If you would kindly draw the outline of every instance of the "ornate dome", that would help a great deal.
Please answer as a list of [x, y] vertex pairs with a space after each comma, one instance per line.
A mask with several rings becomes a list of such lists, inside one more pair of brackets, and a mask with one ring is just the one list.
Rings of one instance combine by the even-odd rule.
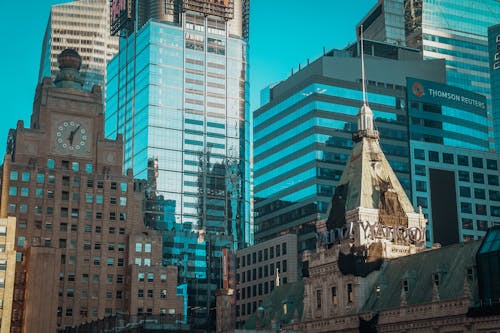
[[78, 72], [80, 68], [82, 63], [82, 59], [81, 57], [76, 50], [72, 49], [65, 49], [58, 55], [57, 59], [59, 64], [59, 68], [61, 69], [66, 68], [71, 68], [77, 70]]

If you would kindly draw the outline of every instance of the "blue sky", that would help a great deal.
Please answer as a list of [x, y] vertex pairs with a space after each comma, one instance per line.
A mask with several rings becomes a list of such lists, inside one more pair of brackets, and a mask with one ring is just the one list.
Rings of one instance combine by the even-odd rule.
[[[324, 47], [328, 50], [332, 48], [342, 48], [355, 39], [355, 26], [359, 21], [376, 2], [376, 0], [356, 0], [352, 1], [330, 0], [303, 1], [298, 0], [251, 0], [250, 33], [250, 84], [251, 110], [255, 109], [259, 106], [261, 89], [271, 83], [277, 82], [288, 77], [292, 69], [297, 70], [299, 64], [305, 65], [308, 58], [312, 61], [321, 55]], [[1, 0], [0, 5], [0, 24], [2, 51], [0, 55], [0, 77], [2, 81], [0, 92], [1, 110], [0, 135], [0, 157], [5, 151], [5, 145], [8, 129], [16, 127], [17, 120], [22, 119], [28, 128], [38, 75], [42, 41], [51, 5], [69, 1], [59, 0], [33, 0], [15, 1]]]

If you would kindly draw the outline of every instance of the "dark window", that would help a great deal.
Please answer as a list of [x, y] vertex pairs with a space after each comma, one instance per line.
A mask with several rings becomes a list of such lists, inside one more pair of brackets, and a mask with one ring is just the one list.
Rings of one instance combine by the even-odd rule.
[[322, 303], [322, 293], [321, 289], [317, 289], [316, 292], [316, 307], [317, 309], [321, 309]]
[[469, 164], [469, 160], [468, 156], [462, 155], [457, 155], [457, 161], [458, 165], [463, 166], [468, 166]]
[[415, 165], [415, 174], [418, 175], [425, 176], [426, 174], [426, 167], [423, 165]]
[[482, 189], [475, 188], [474, 191], [474, 197], [477, 199], [485, 199], [486, 197], [485, 191], [486, 190]]
[[479, 215], [486, 215], [487, 213], [486, 205], [482, 204], [477, 204], [475, 205], [476, 209], [476, 214]]
[[424, 150], [415, 148], [414, 151], [415, 160], [416, 159], [421, 160], [425, 160], [425, 152]]
[[478, 173], [474, 172], [473, 175], [473, 182], [476, 183], [480, 184], [484, 184], [484, 174], [480, 173]]
[[466, 182], [470, 182], [470, 173], [465, 171], [459, 171], [459, 180], [462, 181]]
[[476, 168], [483, 168], [483, 159], [481, 158], [476, 157], [472, 157], [472, 166]]
[[348, 303], [352, 303], [353, 301], [353, 288], [351, 283], [347, 284], [347, 299]]
[[331, 297], [332, 303], [333, 305], [337, 305], [338, 303], [337, 295], [337, 291], [336, 287], [331, 287]]
[[488, 175], [488, 184], [491, 185], [499, 185], [499, 177], [496, 175]]
[[498, 168], [497, 161], [495, 160], [488, 159], [486, 160], [487, 168], [487, 169], [492, 170], [498, 170]]
[[426, 192], [427, 190], [427, 185], [425, 181], [421, 181], [417, 180], [416, 183], [416, 189], [417, 191]]
[[461, 204], [461, 212], [463, 213], [467, 213], [471, 214], [472, 212], [472, 207], [471, 203], [463, 202]]
[[449, 164], [454, 164], [454, 155], [449, 153], [443, 153], [443, 162]]
[[423, 197], [417, 196], [417, 205], [422, 207], [423, 208], [428, 208], [428, 199], [425, 197]]
[[471, 197], [471, 189], [468, 187], [464, 186], [460, 186], [459, 190], [460, 192], [460, 197], [464, 197], [469, 198]]
[[494, 201], [500, 201], [500, 191], [490, 190], [489, 191], [489, 200]]
[[477, 220], [476, 223], [476, 227], [478, 231], [486, 231], [488, 228], [488, 221], [484, 220]]
[[429, 151], [428, 153], [429, 157], [429, 161], [439, 162], [439, 153], [435, 151]]

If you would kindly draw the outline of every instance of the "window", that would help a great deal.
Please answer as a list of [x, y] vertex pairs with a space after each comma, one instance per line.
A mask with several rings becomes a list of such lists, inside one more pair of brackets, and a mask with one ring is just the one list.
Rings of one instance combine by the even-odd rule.
[[480, 189], [476, 188], [474, 190], [474, 197], [477, 199], [484, 199], [486, 198], [486, 194], [484, 189]]
[[22, 213], [26, 213], [28, 212], [28, 208], [27, 204], [20, 204], [19, 207], [19, 212]]
[[93, 188], [93, 185], [94, 183], [92, 179], [88, 179], [87, 182], [87, 187], [89, 188]]
[[488, 228], [488, 221], [484, 220], [477, 220], [476, 223], [476, 229], [479, 231], [486, 231]]
[[23, 247], [25, 244], [25, 237], [23, 236], [19, 236], [18, 239], [17, 246]]
[[415, 148], [414, 151], [415, 160], [416, 159], [421, 160], [425, 160], [425, 152], [424, 150]]
[[469, 198], [471, 197], [471, 191], [470, 187], [462, 186], [459, 187], [460, 197], [464, 197]]
[[17, 194], [17, 187], [15, 186], [10, 186], [9, 189], [9, 195], [12, 196], [16, 196]]
[[316, 307], [317, 309], [321, 309], [322, 304], [321, 289], [317, 289], [316, 292]]
[[114, 264], [114, 258], [110, 257], [108, 257], [107, 260], [107, 266], [113, 266]]
[[117, 203], [117, 197], [114, 196], [110, 196], [110, 204], [114, 204], [113, 205]]
[[476, 214], [479, 215], [485, 215], [487, 214], [487, 210], [486, 205], [482, 204], [476, 204], [475, 206], [476, 210]]
[[459, 180], [462, 181], [466, 182], [470, 182], [470, 173], [465, 171], [459, 171]]
[[100, 194], [96, 195], [96, 203], [99, 204], [103, 204], [103, 195], [98, 195]]
[[486, 161], [487, 169], [492, 170], [498, 170], [498, 168], [497, 161], [495, 160], [487, 159]]
[[331, 297], [332, 303], [333, 305], [337, 305], [338, 304], [337, 291], [336, 287], [334, 286], [332, 287], [331, 288]]
[[472, 157], [472, 166], [476, 168], [483, 168], [483, 159], [481, 158], [476, 157]]
[[93, 194], [91, 194], [87, 193], [86, 196], [86, 203], [92, 203], [93, 201]]
[[426, 167], [423, 165], [415, 165], [415, 173], [416, 175], [425, 176], [426, 174]]
[[144, 246], [144, 252], [149, 253], [151, 253], [151, 243], [146, 243]]
[[423, 197], [417, 196], [417, 205], [423, 208], [428, 208], [428, 201], [426, 197]]
[[500, 191], [490, 190], [489, 191], [489, 200], [494, 201], [500, 201]]
[[48, 184], [55, 184], [55, 175], [51, 174], [49, 174], [48, 177]]
[[44, 182], [44, 174], [38, 173], [37, 176], [37, 181], [35, 181], [39, 184], [43, 184]]
[[145, 274], [143, 273], [138, 273], [138, 282], [144, 282], [145, 276]]
[[17, 181], [18, 179], [18, 171], [14, 170], [13, 169], [10, 173], [10, 180]]
[[126, 192], [127, 190], [127, 183], [122, 183], [124, 182], [120, 183], [120, 188], [122, 192]]
[[100, 258], [99, 256], [95, 256], [93, 259], [93, 264], [96, 265], [100, 265]]
[[97, 187], [98, 189], [102, 189], [104, 188], [104, 184], [103, 181], [98, 181], [97, 183]]
[[124, 276], [122, 275], [117, 275], [117, 279], [116, 280], [117, 284], [123, 284], [124, 280]]
[[153, 282], [154, 280], [154, 273], [148, 273], [147, 276], [147, 281], [149, 282]]
[[142, 258], [135, 258], [135, 265], [141, 266], [142, 264]]
[[407, 293], [408, 293], [409, 289], [408, 280], [406, 280], [406, 279], [402, 281], [402, 287], [404, 292]]
[[71, 217], [74, 218], [78, 218], [79, 214], [79, 210], [77, 208], [73, 208], [71, 212]]
[[126, 213], [124, 212], [120, 212], [120, 221], [125, 221], [126, 219]]
[[422, 192], [426, 192], [427, 190], [427, 186], [425, 181], [423, 181], [417, 180], [416, 183], [416, 190]]
[[280, 255], [280, 250], [281, 246], [279, 244], [277, 245], [276, 246], [276, 257], [279, 257]]
[[454, 155], [449, 153], [443, 153], [443, 162], [449, 164], [454, 164]]
[[472, 207], [471, 203], [463, 202], [461, 204], [461, 211], [462, 213], [466, 213], [471, 214], [472, 212]]
[[351, 283], [350, 283], [348, 284], [347, 285], [347, 301], [348, 303], [352, 303], [354, 299], [353, 298], [353, 287]]
[[147, 258], [145, 258], [144, 261], [144, 266], [151, 266], [151, 259]]
[[110, 187], [111, 190], [116, 190], [117, 188], [117, 183], [115, 182], [111, 182]]
[[484, 174], [480, 173], [478, 173], [474, 172], [473, 175], [473, 179], [474, 183], [483, 184], [484, 184]]
[[152, 298], [153, 296], [153, 290], [152, 289], [148, 289], [147, 292], [147, 296], [148, 298]]
[[499, 185], [499, 177], [496, 175], [488, 175], [488, 184], [491, 185]]
[[137, 297], [141, 298], [144, 297], [144, 290], [142, 289], [138, 289]]
[[467, 166], [469, 165], [469, 161], [468, 156], [461, 155], [457, 155], [457, 161], [458, 165], [463, 166]]
[[72, 162], [72, 171], [76, 172], [79, 171], [79, 163], [77, 162]]
[[162, 282], [166, 282], [167, 280], [167, 274], [163, 274], [165, 273], [161, 274], [160, 275], [160, 281]]
[[9, 203], [8, 206], [8, 212], [11, 213], [16, 213], [16, 204], [12, 203]]
[[125, 197], [120, 197], [120, 206], [126, 206], [127, 198]]
[[429, 157], [429, 161], [439, 162], [439, 156], [438, 152], [434, 151], [429, 151], [428, 154]]
[[142, 243], [136, 243], [135, 247], [135, 251], [138, 253], [142, 252]]
[[287, 260], [283, 260], [282, 263], [282, 272], [285, 273], [287, 272]]
[[87, 163], [85, 166], [85, 172], [89, 173], [93, 173], [91, 172], [93, 171], [92, 164]]

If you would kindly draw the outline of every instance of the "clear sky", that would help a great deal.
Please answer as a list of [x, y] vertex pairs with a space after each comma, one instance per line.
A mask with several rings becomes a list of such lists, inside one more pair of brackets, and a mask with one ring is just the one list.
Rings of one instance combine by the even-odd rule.
[[[290, 75], [291, 69], [297, 70], [298, 64], [305, 65], [308, 58], [312, 61], [321, 55], [324, 47], [328, 50], [332, 48], [342, 48], [355, 39], [355, 26], [359, 21], [376, 2], [376, 0], [318, 0], [312, 1], [290, 0], [251, 0], [250, 31], [250, 82], [251, 110], [260, 106], [260, 90], [270, 84], [285, 79]], [[29, 120], [32, 110], [32, 105], [37, 82], [42, 43], [51, 5], [69, 1], [59, 0], [0, 0], [0, 25], [2, 50], [0, 52], [0, 105], [1, 111], [0, 134], [0, 157], [4, 154], [8, 130], [15, 127], [18, 119], [24, 120], [25, 127], [29, 127]]]

